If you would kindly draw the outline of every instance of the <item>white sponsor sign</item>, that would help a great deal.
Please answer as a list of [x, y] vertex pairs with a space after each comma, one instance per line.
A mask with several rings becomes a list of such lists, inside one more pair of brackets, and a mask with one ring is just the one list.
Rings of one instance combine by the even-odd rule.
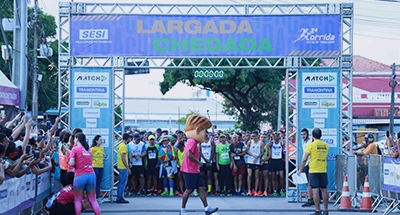
[[85, 109], [81, 110], [83, 111], [83, 117], [86, 118], [100, 118], [100, 109]]
[[315, 100], [306, 99], [302, 100], [302, 108], [318, 108], [320, 107], [319, 102], [319, 100]]
[[[328, 135], [328, 129], [323, 128], [321, 129], [320, 129], [322, 133], [322, 135]], [[311, 133], [311, 132], [310, 131], [310, 133]]]
[[109, 129], [107, 128], [101, 128], [100, 133], [100, 135], [109, 135]]
[[314, 119], [314, 128], [325, 128], [325, 119]]
[[311, 109], [311, 118], [328, 118], [328, 109]]
[[97, 126], [97, 119], [86, 119], [86, 127], [89, 128], [96, 128]]
[[82, 130], [85, 135], [88, 135], [92, 134], [92, 129], [90, 128], [82, 128]]
[[337, 129], [333, 128], [329, 128], [328, 130], [328, 134], [331, 135], [337, 135]]
[[325, 98], [332, 99], [337, 98], [337, 87], [335, 86], [303, 86], [302, 89], [302, 98], [308, 98], [313, 99], [311, 98], [317, 99], [321, 99]]
[[92, 130], [92, 134], [95, 135], [100, 135], [100, 129], [98, 128], [93, 128]]
[[[107, 86], [96, 86], [80, 85], [76, 85], [74, 89], [74, 97], [77, 98], [86, 98], [90, 99], [92, 98], [96, 99], [98, 98], [105, 99], [109, 98], [109, 87]], [[93, 105], [93, 99], [92, 101], [92, 107], [97, 107]]]
[[321, 99], [320, 102], [320, 107], [323, 108], [337, 108], [337, 100], [335, 99]]
[[324, 134], [321, 138], [322, 141], [326, 142], [329, 146], [330, 147], [337, 147], [337, 137], [335, 136], [324, 136]]
[[95, 108], [109, 108], [109, 100], [107, 99], [93, 99], [92, 102], [92, 107]]
[[74, 107], [77, 108], [90, 108], [92, 107], [92, 103], [91, 99], [75, 99], [74, 102]]
[[101, 85], [105, 86], [104, 85], [108, 86], [109, 84], [109, 73], [99, 72], [75, 72], [74, 75], [74, 84], [77, 85]]
[[312, 85], [327, 86], [325, 85], [336, 86], [337, 84], [337, 73], [332, 73], [326, 72], [328, 73], [303, 73], [302, 76], [302, 84], [305, 85]]

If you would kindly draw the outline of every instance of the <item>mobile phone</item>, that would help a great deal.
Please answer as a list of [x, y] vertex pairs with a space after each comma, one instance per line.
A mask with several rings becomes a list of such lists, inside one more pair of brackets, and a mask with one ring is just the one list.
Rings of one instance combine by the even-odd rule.
[[397, 139], [400, 139], [400, 132], [398, 132], [397, 135]]
[[29, 145], [26, 146], [25, 154], [30, 154], [31, 152], [31, 146]]
[[5, 110], [1, 110], [1, 118], [5, 118]]
[[41, 150], [38, 149], [34, 150], [33, 156], [35, 159], [39, 159], [40, 155], [40, 151]]
[[389, 137], [389, 131], [386, 131], [386, 137], [390, 138]]

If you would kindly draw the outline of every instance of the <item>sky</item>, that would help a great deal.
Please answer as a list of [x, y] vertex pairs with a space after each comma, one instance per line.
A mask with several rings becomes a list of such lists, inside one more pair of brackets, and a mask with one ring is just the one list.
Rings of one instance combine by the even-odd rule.
[[[400, 2], [386, 2], [370, 0], [341, 1], [339, 0], [317, 0], [313, 1], [309, 0], [277, 0], [273, 1], [267, 0], [192, 0], [151, 0], [151, 3], [170, 4], [186, 4], [190, 2], [192, 4], [202, 4], [206, 3], [219, 4], [234, 4], [239, 3], [243, 4], [247, 3], [254, 4], [280, 4], [317, 3], [331, 3], [354, 2], [355, 20], [354, 24], [355, 28], [354, 33], [354, 54], [359, 55], [387, 64], [395, 63], [400, 65], [400, 16], [398, 15], [400, 11]], [[159, 90], [158, 83], [162, 81], [164, 70], [158, 70], [152, 69], [150, 74], [129, 76], [126, 80], [126, 97], [161, 97], [162, 95]], [[167, 97], [191, 98], [193, 92], [197, 90], [189, 87], [183, 84], [179, 84], [165, 95]], [[62, 1], [58, 0], [39, 0], [39, 6], [43, 11], [56, 17], [58, 22], [58, 4], [67, 0]], [[74, 0], [74, 2], [109, 3], [132, 3], [132, 0]], [[135, 0], [134, 3], [150, 3], [150, 0]]]

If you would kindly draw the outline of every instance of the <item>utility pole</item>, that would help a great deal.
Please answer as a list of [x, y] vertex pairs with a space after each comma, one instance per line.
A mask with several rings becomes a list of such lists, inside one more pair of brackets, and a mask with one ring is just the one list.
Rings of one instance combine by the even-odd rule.
[[279, 131], [281, 127], [282, 117], [282, 93], [284, 88], [282, 86], [279, 91], [279, 96], [278, 111], [277, 127], [277, 131]]
[[389, 131], [392, 137], [393, 137], [394, 131], [394, 112], [395, 94], [395, 88], [397, 84], [396, 77], [396, 65], [397, 64], [393, 63], [392, 68], [392, 74], [391, 78], [392, 78], [390, 86], [391, 86], [391, 99], [390, 116], [390, 124]]
[[38, 78], [38, 58], [37, 54], [38, 48], [38, 34], [37, 30], [38, 26], [38, 0], [34, 0], [34, 17], [33, 21], [34, 33], [34, 45], [33, 49], [34, 53], [33, 66], [33, 73], [32, 73], [33, 80], [32, 107], [32, 117], [34, 121], [35, 124], [38, 125], [38, 83], [39, 85]]

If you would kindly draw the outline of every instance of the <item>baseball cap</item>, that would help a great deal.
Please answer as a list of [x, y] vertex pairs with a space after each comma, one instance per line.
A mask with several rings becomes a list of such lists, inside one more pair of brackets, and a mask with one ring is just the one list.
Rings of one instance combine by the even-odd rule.
[[169, 137], [168, 136], [164, 136], [161, 138], [161, 142], [164, 141], [170, 141]]
[[151, 139], [155, 140], [155, 136], [153, 135], [149, 135], [148, 140], [152, 140]]
[[161, 133], [162, 131], [162, 129], [161, 128], [157, 128], [156, 131], [157, 133]]
[[373, 139], [374, 137], [375, 136], [371, 133], [369, 133], [367, 137], [368, 138], [369, 138]]
[[219, 137], [226, 137], [226, 135], [222, 133], [221, 133]]
[[142, 137], [139, 133], [135, 133], [133, 136], [134, 139], [141, 139]]

